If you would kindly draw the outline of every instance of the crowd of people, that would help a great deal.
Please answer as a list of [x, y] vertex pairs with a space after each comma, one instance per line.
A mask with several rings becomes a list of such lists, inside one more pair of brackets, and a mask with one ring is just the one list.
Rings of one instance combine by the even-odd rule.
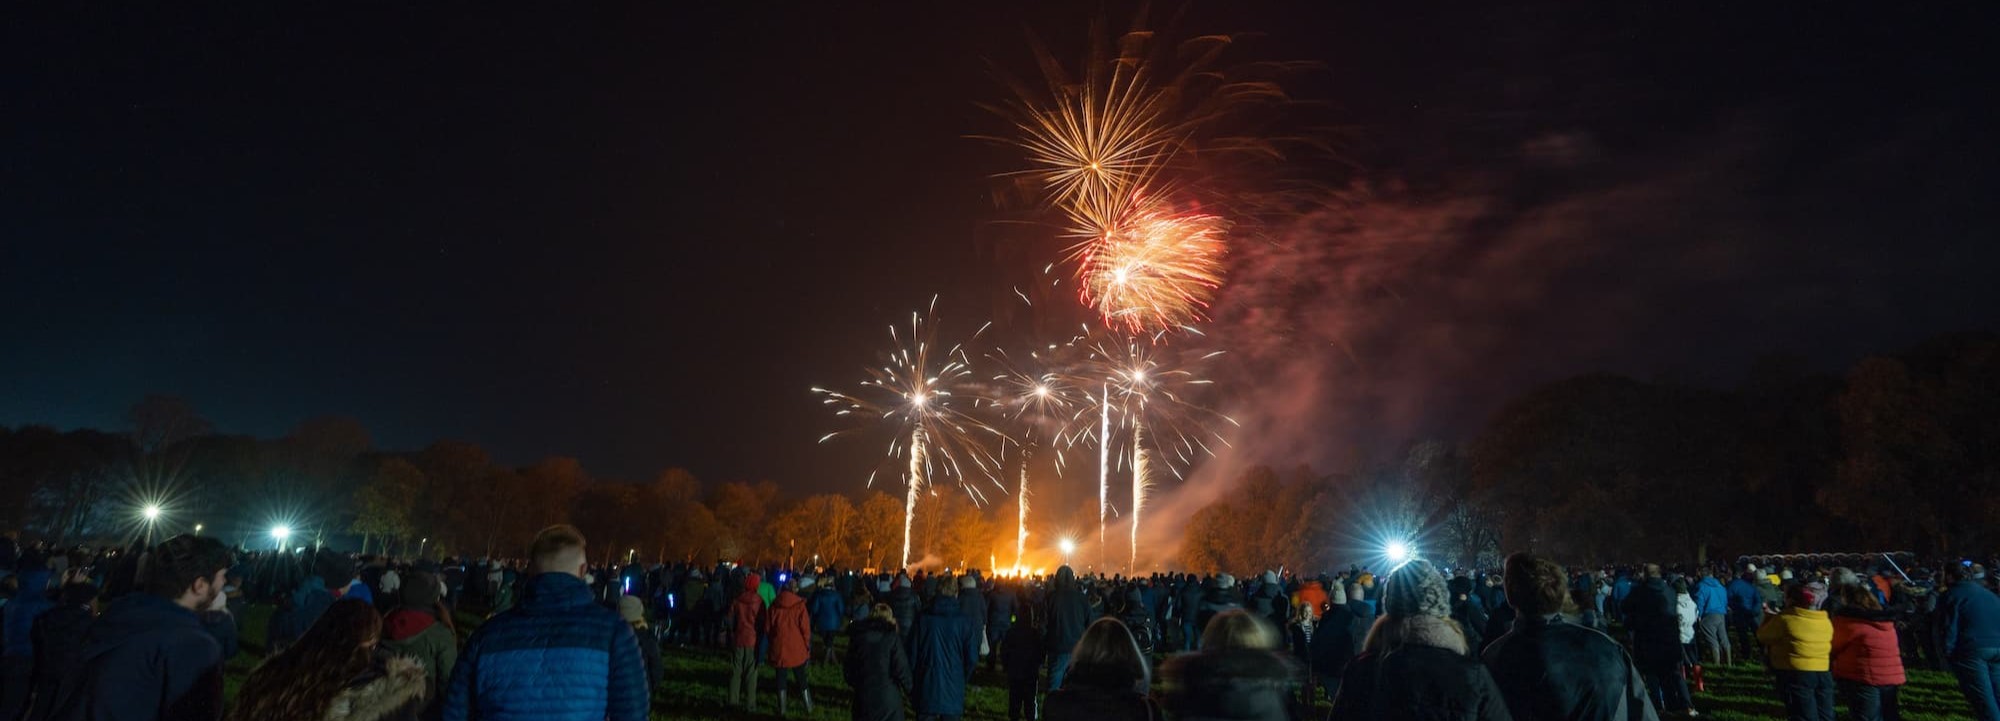
[[[1907, 668], [1947, 669], [1957, 678], [1970, 717], [2000, 721], [2000, 599], [1982, 565], [1945, 562], [1935, 574], [1896, 567], [1634, 567], [1578, 569], [1517, 552], [1498, 570], [1442, 569], [1425, 560], [1320, 574], [1080, 576], [1066, 565], [1047, 577], [996, 577], [973, 570], [867, 572], [821, 568], [590, 562], [583, 534], [567, 525], [543, 530], [519, 560], [413, 561], [312, 550], [243, 554], [210, 537], [178, 536], [153, 546], [57, 552], [0, 537], [1, 721], [167, 719], [252, 720], [647, 719], [667, 653], [713, 653], [728, 659], [727, 703], [751, 712], [813, 712], [806, 668], [819, 663], [840, 669], [856, 720], [957, 719], [979, 670], [1005, 680], [1009, 721], [1204, 719], [1643, 719], [1697, 715], [1707, 667], [1760, 663], [1790, 719], [1896, 720]], [[223, 693], [224, 665], [243, 644], [262, 655], [230, 700]], [[252, 602], [273, 606], [263, 639], [239, 639], [238, 618]], [[485, 618], [468, 636], [457, 629], [460, 611]], [[775, 706], [758, 702], [765, 688], [776, 690]]]

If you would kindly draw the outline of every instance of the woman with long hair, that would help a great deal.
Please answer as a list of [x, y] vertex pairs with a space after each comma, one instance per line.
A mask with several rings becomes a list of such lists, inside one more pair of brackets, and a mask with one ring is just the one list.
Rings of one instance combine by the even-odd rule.
[[848, 630], [850, 645], [844, 664], [844, 679], [854, 692], [849, 717], [854, 721], [902, 721], [904, 717], [904, 698], [910, 694], [913, 683], [912, 673], [892, 607], [886, 603], [874, 603], [869, 617], [851, 625]]
[[1294, 707], [1294, 693], [1302, 679], [1299, 669], [1287, 654], [1280, 653], [1280, 636], [1268, 620], [1238, 607], [1217, 613], [1205, 626], [1198, 651], [1173, 657], [1162, 665], [1165, 705], [1169, 716], [1177, 720], [1238, 719], [1262, 721], [1284, 721], [1302, 717]]
[[359, 599], [346, 599], [333, 603], [294, 644], [267, 659], [249, 675], [227, 716], [228, 721], [411, 721], [419, 718], [426, 692], [426, 675], [421, 663], [411, 659], [375, 653], [383, 619], [370, 603]]
[[1146, 658], [1126, 624], [1115, 618], [1106, 617], [1098, 620], [1088, 627], [1071, 654], [1070, 665], [1063, 688], [1049, 694], [1043, 710], [1045, 721], [1147, 721], [1161, 718], [1162, 714], [1149, 696], [1151, 673]]

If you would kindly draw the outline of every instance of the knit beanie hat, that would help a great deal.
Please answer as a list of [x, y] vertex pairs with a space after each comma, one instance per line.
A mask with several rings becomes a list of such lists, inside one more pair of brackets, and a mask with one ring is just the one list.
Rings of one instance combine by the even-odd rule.
[[1449, 596], [1442, 575], [1428, 562], [1420, 559], [1411, 561], [1387, 579], [1383, 592], [1385, 614], [1391, 616], [1409, 616], [1422, 615], [1440, 617], [1450, 617]]
[[1328, 604], [1334, 606], [1342, 606], [1346, 604], [1347, 600], [1345, 588], [1342, 584], [1334, 583], [1329, 585], [1327, 589], [1328, 599]]
[[815, 586], [816, 582], [815, 578], [811, 576], [802, 576], [797, 579], [798, 589], [800, 591], [810, 590]]
[[1809, 610], [1819, 610], [1827, 597], [1827, 589], [1825, 585], [1818, 582], [1812, 582], [1798, 585], [1791, 588], [1787, 594], [1788, 600], [1793, 606]]
[[1223, 573], [1218, 575], [1216, 579], [1219, 589], [1230, 589], [1235, 587], [1236, 580], [1231, 574]]
[[618, 605], [618, 611], [621, 618], [628, 623], [642, 621], [644, 608], [643, 603], [638, 597], [628, 595], [620, 598]]
[[976, 589], [979, 583], [979, 579], [973, 575], [967, 575], [960, 578], [959, 587], [962, 589]]
[[1262, 574], [1261, 579], [1262, 583], [1267, 584], [1276, 584], [1278, 580], [1277, 574], [1273, 571], [1267, 570]]
[[417, 571], [402, 579], [397, 595], [399, 603], [402, 607], [427, 611], [433, 608], [440, 595], [440, 584], [433, 574]]

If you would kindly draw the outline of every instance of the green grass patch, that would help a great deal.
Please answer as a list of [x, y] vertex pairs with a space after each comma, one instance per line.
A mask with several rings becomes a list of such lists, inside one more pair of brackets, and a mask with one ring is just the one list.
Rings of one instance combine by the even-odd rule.
[[[729, 654], [723, 648], [663, 646], [664, 682], [653, 690], [653, 719], [697, 721], [745, 721], [777, 718], [778, 702], [774, 669], [761, 667], [755, 712], [728, 707]], [[1720, 721], [1747, 721], [1785, 717], [1771, 674], [1756, 663], [1740, 663], [1733, 666], [1706, 668], [1707, 691], [1694, 693], [1694, 704], [1703, 717]], [[1972, 718], [1954, 679], [1948, 672], [1908, 670], [1909, 682], [1900, 692], [1901, 715], [1910, 721], [1953, 721]], [[818, 663], [808, 666], [808, 684], [816, 704], [813, 713], [807, 714], [795, 692], [789, 718], [817, 721], [841, 721], [848, 718], [852, 696], [837, 665]], [[232, 699], [246, 676], [262, 658], [265, 629], [272, 608], [252, 605], [239, 619], [244, 651], [226, 664], [226, 693]], [[1006, 717], [1005, 677], [981, 666], [968, 693], [965, 718], [971, 721], [1003, 721]], [[462, 641], [483, 619], [482, 614], [460, 611], [455, 617]], [[1322, 699], [1311, 719], [1323, 719], [1329, 705]], [[839, 653], [845, 653], [844, 639], [836, 644]]]

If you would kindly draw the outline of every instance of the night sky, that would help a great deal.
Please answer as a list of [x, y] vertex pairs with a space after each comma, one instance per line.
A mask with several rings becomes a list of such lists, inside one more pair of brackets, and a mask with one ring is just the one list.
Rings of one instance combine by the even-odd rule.
[[[637, 479], [680, 465], [709, 480], [771, 480], [799, 489], [852, 489], [868, 471], [867, 449], [814, 445], [835, 423], [806, 389], [854, 382], [882, 344], [884, 326], [938, 293], [948, 322], [976, 327], [1026, 270], [994, 266], [1019, 227], [1000, 227], [991, 175], [1020, 167], [1010, 151], [966, 137], [1005, 129], [977, 104], [1003, 98], [989, 65], [1030, 73], [1030, 29], [1066, 58], [1081, 57], [1092, 17], [1128, 24], [1127, 4], [661, 5], [642, 11], [553, 7], [532, 14], [379, 7], [336, 14], [286, 3], [209, 15], [181, 9], [79, 9], [60, 3], [8, 10], [0, 117], [0, 424], [120, 427], [125, 408], [149, 391], [187, 395], [222, 431], [274, 437], [313, 415], [355, 416], [389, 449], [453, 437], [483, 444], [504, 462], [574, 455], [598, 476]], [[1791, 351], [1830, 371], [1943, 331], [2000, 328], [1994, 122], [1984, 36], [1995, 26], [1993, 5], [1753, 8], [1743, 3], [1552, 3], [1497, 10], [1296, 8], [1196, 2], [1178, 25], [1183, 34], [1239, 32], [1246, 56], [1321, 62], [1295, 89], [1338, 142], [1340, 160], [1311, 166], [1345, 203], [1338, 217], [1309, 217], [1241, 253], [1214, 334], [1270, 373], [1225, 381], [1217, 406], [1254, 416], [1275, 393], [1310, 408], [1275, 410], [1250, 432], [1309, 425], [1312, 433], [1270, 447], [1278, 462], [1331, 461], [1359, 446], [1433, 433], [1466, 437], [1508, 396], [1565, 374], [1602, 370], [1730, 384], [1763, 352]], [[1259, 324], [1263, 306], [1287, 309], [1282, 329]], [[1271, 381], [1304, 377], [1316, 391], [1299, 396]]]

